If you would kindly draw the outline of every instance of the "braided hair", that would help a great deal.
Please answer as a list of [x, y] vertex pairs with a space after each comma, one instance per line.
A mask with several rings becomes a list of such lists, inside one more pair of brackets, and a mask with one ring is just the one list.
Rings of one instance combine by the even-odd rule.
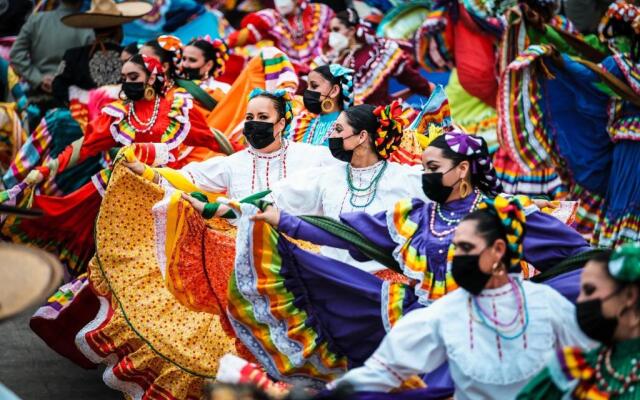
[[502, 195], [498, 195], [494, 199], [486, 198], [479, 204], [478, 209], [472, 212], [463, 218], [463, 221], [477, 221], [476, 233], [484, 239], [487, 245], [492, 245], [496, 240], [500, 239], [504, 240], [507, 246], [502, 261], [507, 267], [508, 272], [520, 272], [521, 268], [521, 261], [523, 257], [523, 243], [526, 219], [524, 210], [522, 205], [517, 197], [508, 198]]
[[205, 61], [205, 63], [209, 61], [213, 61], [213, 67], [208, 72], [209, 76], [217, 77], [223, 74], [225, 70], [225, 64], [229, 57], [228, 54], [228, 48], [222, 40], [218, 39], [209, 40], [197, 38], [192, 40], [188, 45], [195, 47], [202, 51]]
[[342, 109], [345, 110], [354, 104], [354, 99], [353, 74], [354, 71], [337, 64], [331, 64], [329, 65], [323, 65], [316, 68], [313, 71], [319, 74], [332, 85], [338, 85], [340, 88], [339, 100], [342, 104]]
[[391, 105], [376, 107], [372, 105], [366, 104], [351, 107], [344, 111], [347, 122], [356, 134], [364, 130], [369, 134], [372, 146], [380, 159], [388, 159], [391, 155], [399, 146], [402, 140], [403, 130], [409, 123], [406, 117], [406, 113], [402, 108], [399, 102], [394, 101]]
[[[502, 187], [498, 179], [489, 154], [487, 143], [481, 136], [469, 135], [459, 132], [448, 132], [437, 137], [428, 145], [441, 150], [444, 157], [450, 160], [456, 165], [460, 164], [463, 161], [469, 161], [471, 168], [471, 183], [473, 187], [477, 188], [486, 195], [492, 197], [501, 192], [502, 192]], [[457, 141], [465, 141], [470, 140], [476, 147], [466, 146], [462, 152], [462, 146], [454, 145]]]

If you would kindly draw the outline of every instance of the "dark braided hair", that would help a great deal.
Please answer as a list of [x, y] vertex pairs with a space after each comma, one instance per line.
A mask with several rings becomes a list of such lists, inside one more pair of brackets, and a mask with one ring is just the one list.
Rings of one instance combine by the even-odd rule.
[[215, 77], [224, 73], [225, 61], [227, 56], [226, 51], [226, 46], [217, 47], [208, 41], [203, 39], [194, 39], [187, 45], [198, 48], [203, 54], [205, 61], [205, 63], [209, 61], [213, 61], [213, 66], [208, 72], [209, 75]]
[[[472, 186], [477, 188], [484, 194], [488, 196], [493, 197], [502, 191], [502, 186], [493, 179], [489, 178], [490, 174], [495, 179], [495, 170], [490, 162], [483, 165], [477, 162], [480, 159], [490, 159], [487, 143], [482, 137], [478, 137], [482, 143], [480, 154], [476, 154], [469, 156], [455, 152], [449, 146], [446, 140], [445, 134], [439, 136], [430, 143], [429, 146], [437, 148], [441, 150], [444, 157], [452, 161], [455, 167], [463, 161], [468, 161], [470, 164], [471, 182]], [[472, 167], [476, 164], [476, 168]]]
[[[378, 107], [368, 104], [353, 106], [343, 111], [347, 121], [353, 130], [355, 134], [359, 134], [363, 130], [368, 133], [369, 140], [371, 145], [379, 159], [387, 159], [391, 155], [392, 151], [388, 151], [390, 142], [397, 143], [401, 140], [402, 135], [398, 136], [397, 132], [391, 129], [384, 129], [380, 119], [374, 112]], [[385, 131], [383, 140], [378, 140], [381, 135], [381, 131]]]

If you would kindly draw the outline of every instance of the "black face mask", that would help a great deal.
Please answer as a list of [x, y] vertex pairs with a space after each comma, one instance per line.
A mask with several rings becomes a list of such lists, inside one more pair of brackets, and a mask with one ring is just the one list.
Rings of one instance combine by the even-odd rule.
[[122, 85], [122, 90], [127, 98], [132, 101], [136, 101], [141, 100], [144, 96], [145, 86], [143, 82], [123, 82]]
[[[353, 150], [348, 151], [344, 149], [344, 139], [346, 138], [340, 137], [334, 138], [329, 138], [329, 148], [332, 155], [337, 159], [345, 162], [350, 163], [353, 156]], [[355, 135], [351, 135], [350, 137]]]
[[181, 73], [184, 78], [184, 79], [191, 80], [198, 80], [202, 79], [202, 77], [200, 72], [200, 68], [191, 68], [183, 67], [182, 69], [182, 73]]
[[303, 92], [303, 102], [306, 109], [310, 112], [314, 114], [320, 114], [322, 110], [321, 100], [320, 99], [321, 95], [320, 92], [314, 91], [308, 89]]
[[603, 299], [594, 299], [576, 303], [576, 313], [578, 325], [585, 335], [599, 342], [606, 344], [610, 343], [613, 339], [614, 334], [618, 324], [617, 318], [607, 318], [602, 313], [602, 303], [617, 293], [615, 292]]
[[452, 262], [452, 267], [451, 272], [456, 283], [473, 295], [477, 295], [480, 294], [491, 277], [491, 275], [485, 273], [480, 270], [479, 263], [480, 254], [476, 255], [468, 255], [454, 256]]
[[269, 122], [257, 121], [245, 121], [243, 133], [248, 143], [255, 149], [259, 150], [267, 147], [275, 141], [274, 132], [274, 124]]
[[434, 202], [442, 204], [446, 202], [453, 190], [453, 186], [444, 186], [443, 181], [443, 176], [456, 167], [455, 166], [444, 173], [424, 173], [422, 176], [422, 183], [423, 191], [428, 198]]

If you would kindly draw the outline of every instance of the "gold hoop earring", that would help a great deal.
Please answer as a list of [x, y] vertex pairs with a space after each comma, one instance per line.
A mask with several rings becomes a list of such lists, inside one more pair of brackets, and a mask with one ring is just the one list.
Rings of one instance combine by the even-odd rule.
[[460, 191], [460, 195], [462, 198], [466, 198], [471, 192], [471, 188], [470, 184], [466, 181], [462, 180], [464, 181], [461, 181], [459, 189]]
[[146, 86], [144, 92], [144, 98], [147, 100], [152, 100], [155, 96], [156, 94], [154, 89], [150, 86]]
[[330, 99], [326, 98], [328, 99], [323, 100], [321, 104], [321, 108], [323, 112], [327, 112], [331, 111], [334, 106], [334, 102]]

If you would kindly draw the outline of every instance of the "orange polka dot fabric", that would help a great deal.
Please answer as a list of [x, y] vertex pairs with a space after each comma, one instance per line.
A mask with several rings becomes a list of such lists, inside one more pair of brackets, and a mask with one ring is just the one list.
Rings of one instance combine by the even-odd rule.
[[[125, 168], [118, 166], [113, 173], [96, 222], [96, 255], [90, 264], [90, 281], [101, 302], [100, 314], [77, 336], [77, 343], [85, 355], [94, 361], [107, 364], [106, 383], [132, 397], [154, 399], [200, 399], [203, 379], [215, 377], [219, 359], [226, 353], [237, 354], [236, 341], [217, 312], [199, 312], [183, 305], [167, 288], [159, 267], [157, 256], [152, 208], [164, 196], [161, 188], [138, 177]], [[220, 288], [216, 286], [213, 293], [218, 297]], [[207, 296], [200, 296], [198, 301], [206, 301]]]

